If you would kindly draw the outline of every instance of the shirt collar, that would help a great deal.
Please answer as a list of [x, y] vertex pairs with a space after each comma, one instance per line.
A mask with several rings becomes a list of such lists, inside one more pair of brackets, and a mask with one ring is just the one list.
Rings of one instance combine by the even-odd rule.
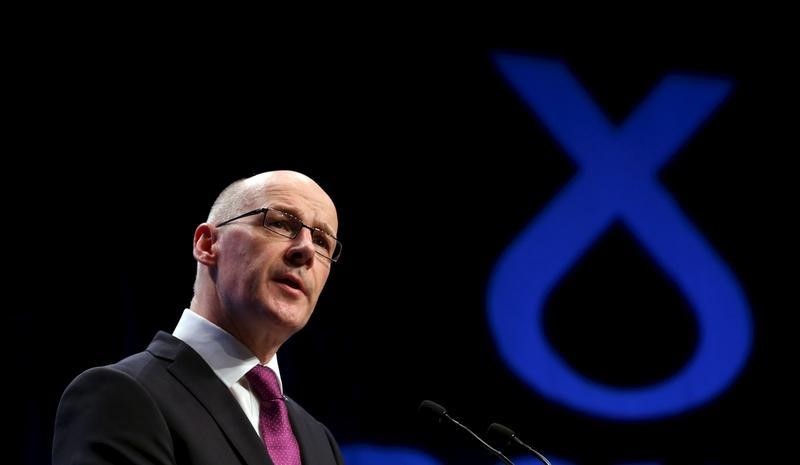
[[[190, 309], [185, 309], [174, 331], [173, 335], [188, 345], [198, 353], [229, 389], [235, 384], [260, 361], [250, 350], [228, 332], [204, 318]], [[282, 382], [277, 359], [277, 354], [264, 365], [275, 371], [283, 393]]]

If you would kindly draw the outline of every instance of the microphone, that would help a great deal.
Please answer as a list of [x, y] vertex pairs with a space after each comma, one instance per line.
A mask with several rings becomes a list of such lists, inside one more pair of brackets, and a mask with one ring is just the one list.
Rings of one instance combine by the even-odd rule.
[[496, 445], [500, 445], [499, 449], [502, 449], [512, 442], [514, 442], [526, 449], [547, 465], [551, 465], [547, 458], [527, 444], [520, 440], [514, 432], [507, 427], [497, 423], [492, 423], [487, 430], [487, 437], [489, 441]]
[[487, 443], [471, 430], [450, 416], [447, 412], [445, 408], [438, 404], [429, 400], [425, 400], [421, 402], [418, 410], [420, 414], [435, 419], [438, 423], [443, 418], [454, 424], [476, 439], [484, 448], [499, 458], [507, 465], [515, 465], [509, 459], [498, 450]]

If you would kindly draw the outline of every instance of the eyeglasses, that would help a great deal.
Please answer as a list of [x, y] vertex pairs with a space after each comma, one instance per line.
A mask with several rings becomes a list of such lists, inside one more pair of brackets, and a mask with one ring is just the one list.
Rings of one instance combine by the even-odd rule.
[[263, 227], [282, 236], [293, 239], [299, 234], [303, 227], [311, 230], [312, 240], [316, 253], [321, 256], [333, 262], [337, 262], [341, 254], [342, 248], [342, 243], [334, 236], [324, 230], [306, 225], [300, 219], [293, 215], [282, 211], [270, 208], [260, 208], [235, 217], [217, 224], [217, 228], [242, 218], [264, 213], [263, 223]]

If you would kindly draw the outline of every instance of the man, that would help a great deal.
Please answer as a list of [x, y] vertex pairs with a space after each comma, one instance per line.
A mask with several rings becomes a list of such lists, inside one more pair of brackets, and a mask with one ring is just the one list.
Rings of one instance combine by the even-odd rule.
[[339, 222], [333, 201], [313, 180], [297, 172], [279, 171], [264, 173], [230, 184], [215, 201], [207, 221], [195, 229], [193, 251], [198, 266], [190, 309], [185, 310], [172, 336], [160, 331], [146, 350], [112, 365], [91, 369], [78, 376], [64, 392], [56, 417], [53, 464], [256, 464], [319, 465], [343, 463], [339, 448], [329, 430], [283, 394], [276, 354], [281, 345], [307, 323], [342, 245], [335, 237]]

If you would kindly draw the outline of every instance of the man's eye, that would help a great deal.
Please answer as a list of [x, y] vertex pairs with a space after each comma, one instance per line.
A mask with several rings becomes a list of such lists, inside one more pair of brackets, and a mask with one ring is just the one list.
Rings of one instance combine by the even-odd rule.
[[275, 220], [268, 223], [269, 228], [278, 229], [284, 231], [291, 231], [291, 228], [288, 222], [279, 220]]
[[317, 235], [314, 239], [314, 244], [322, 248], [328, 252], [332, 252], [332, 240], [328, 239], [326, 235]]

